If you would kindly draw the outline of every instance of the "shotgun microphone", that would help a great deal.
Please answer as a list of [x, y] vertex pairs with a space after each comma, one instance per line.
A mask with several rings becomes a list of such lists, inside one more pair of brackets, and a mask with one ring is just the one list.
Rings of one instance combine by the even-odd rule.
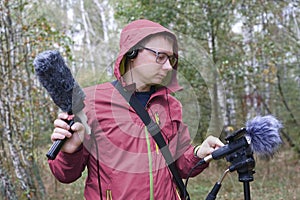
[[235, 152], [244, 147], [250, 146], [251, 150], [260, 157], [268, 159], [273, 157], [274, 153], [280, 148], [278, 147], [282, 144], [282, 140], [279, 131], [282, 127], [282, 125], [275, 117], [271, 115], [265, 116], [258, 116], [249, 121], [246, 122], [246, 127], [242, 128], [231, 135], [225, 138], [229, 143], [218, 149], [214, 151], [211, 155], [207, 156], [199, 161], [196, 166], [203, 165], [201, 164], [207, 163], [212, 160], [217, 160], [222, 158]]
[[[86, 116], [81, 110], [85, 107], [84, 103], [85, 95], [83, 91], [79, 85], [74, 79], [69, 68], [65, 64], [64, 60], [58, 51], [54, 50], [49, 50], [38, 54], [33, 63], [35, 70], [38, 79], [42, 85], [47, 91], [56, 105], [64, 112], [66, 112], [70, 115], [75, 114], [82, 122], [86, 128], [88, 127], [85, 123]], [[67, 138], [61, 140], [57, 140], [54, 142], [46, 155], [49, 159], [54, 160]], [[70, 128], [74, 123], [74, 119], [65, 121], [70, 125]], [[69, 130], [71, 133], [73, 131]]]

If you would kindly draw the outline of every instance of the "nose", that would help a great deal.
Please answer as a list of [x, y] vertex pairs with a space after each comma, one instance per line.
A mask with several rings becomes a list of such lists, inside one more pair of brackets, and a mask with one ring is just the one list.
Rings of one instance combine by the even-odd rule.
[[173, 69], [170, 63], [169, 59], [163, 64], [162, 69], [169, 71]]

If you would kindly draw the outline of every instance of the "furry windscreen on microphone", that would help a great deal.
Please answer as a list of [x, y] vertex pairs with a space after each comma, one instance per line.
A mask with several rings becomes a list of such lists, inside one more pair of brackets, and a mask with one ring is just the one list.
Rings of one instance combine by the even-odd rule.
[[43, 87], [45, 87], [48, 92], [56, 105], [61, 108], [62, 111], [70, 113], [71, 112], [76, 113], [81, 110], [82, 110], [84, 106], [83, 101], [85, 97], [84, 93], [80, 87], [75, 81], [72, 75], [70, 69], [66, 65], [63, 59], [58, 51], [53, 51], [49, 50], [41, 53], [36, 57], [33, 63], [35, 68], [36, 75], [37, 75], [39, 80]]
[[280, 129], [283, 127], [281, 123], [273, 116], [269, 115], [261, 117], [259, 115], [246, 123], [246, 128], [247, 134], [251, 140], [250, 146], [254, 153], [255, 153], [262, 158], [270, 159], [279, 148], [279, 147], [282, 143], [282, 141], [281, 137], [279, 133]]

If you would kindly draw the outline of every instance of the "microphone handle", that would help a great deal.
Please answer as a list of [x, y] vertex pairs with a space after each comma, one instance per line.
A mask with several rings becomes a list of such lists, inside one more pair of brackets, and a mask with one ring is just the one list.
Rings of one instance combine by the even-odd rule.
[[221, 183], [217, 182], [214, 186], [213, 188], [206, 198], [206, 200], [215, 200], [217, 196], [217, 194], [219, 191], [221, 187]]
[[[67, 139], [66, 136], [65, 138], [61, 140], [59, 139], [54, 142], [50, 148], [46, 155], [50, 160], [54, 160], [58, 154], [61, 148]], [[63, 120], [67, 122], [70, 127], [75, 123], [73, 119], [71, 120]], [[69, 131], [69, 132], [74, 133], [71, 129], [71, 127]]]
[[217, 160], [222, 158], [230, 154], [235, 152], [243, 147], [248, 146], [250, 146], [249, 145], [245, 137], [241, 137], [235, 141], [233, 141], [218, 149], [214, 151], [213, 151], [211, 155], [214, 160]]

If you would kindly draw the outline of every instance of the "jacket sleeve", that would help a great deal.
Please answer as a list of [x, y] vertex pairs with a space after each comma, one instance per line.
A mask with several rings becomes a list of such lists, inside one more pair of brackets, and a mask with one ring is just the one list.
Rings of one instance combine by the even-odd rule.
[[[182, 178], [187, 178], [188, 174], [189, 174], [191, 169], [200, 161], [200, 158], [194, 156], [194, 147], [191, 143], [190, 135], [187, 126], [183, 124], [181, 124], [179, 128], [178, 134], [177, 137], [177, 155], [176, 165], [178, 170], [181, 177]], [[203, 164], [205, 165], [200, 166], [193, 170], [193, 171], [190, 176], [193, 177], [197, 175], [203, 171], [204, 169], [208, 167], [208, 164]]]
[[[51, 170], [53, 174], [60, 182], [65, 183], [69, 183], [73, 182], [79, 178], [80, 178], [88, 162], [91, 150], [92, 144], [92, 138], [89, 134], [85, 134], [83, 144], [79, 147], [77, 151], [71, 154], [61, 152], [60, 151], [55, 160], [48, 160], [49, 165]], [[86, 95], [85, 102], [85, 106], [83, 110], [86, 115], [88, 120], [87, 122], [90, 127], [93, 133], [93, 125], [96, 119], [94, 111], [95, 110], [94, 105], [95, 101], [94, 98], [96, 86], [95, 87], [83, 88]]]
[[77, 151], [71, 154], [62, 152], [61, 153], [60, 151], [55, 160], [48, 160], [48, 163], [53, 174], [57, 179], [58, 180], [63, 183], [69, 183], [73, 182], [79, 178], [81, 177], [82, 172], [85, 168], [88, 157], [87, 152], [85, 149], [84, 145], [81, 145]]

